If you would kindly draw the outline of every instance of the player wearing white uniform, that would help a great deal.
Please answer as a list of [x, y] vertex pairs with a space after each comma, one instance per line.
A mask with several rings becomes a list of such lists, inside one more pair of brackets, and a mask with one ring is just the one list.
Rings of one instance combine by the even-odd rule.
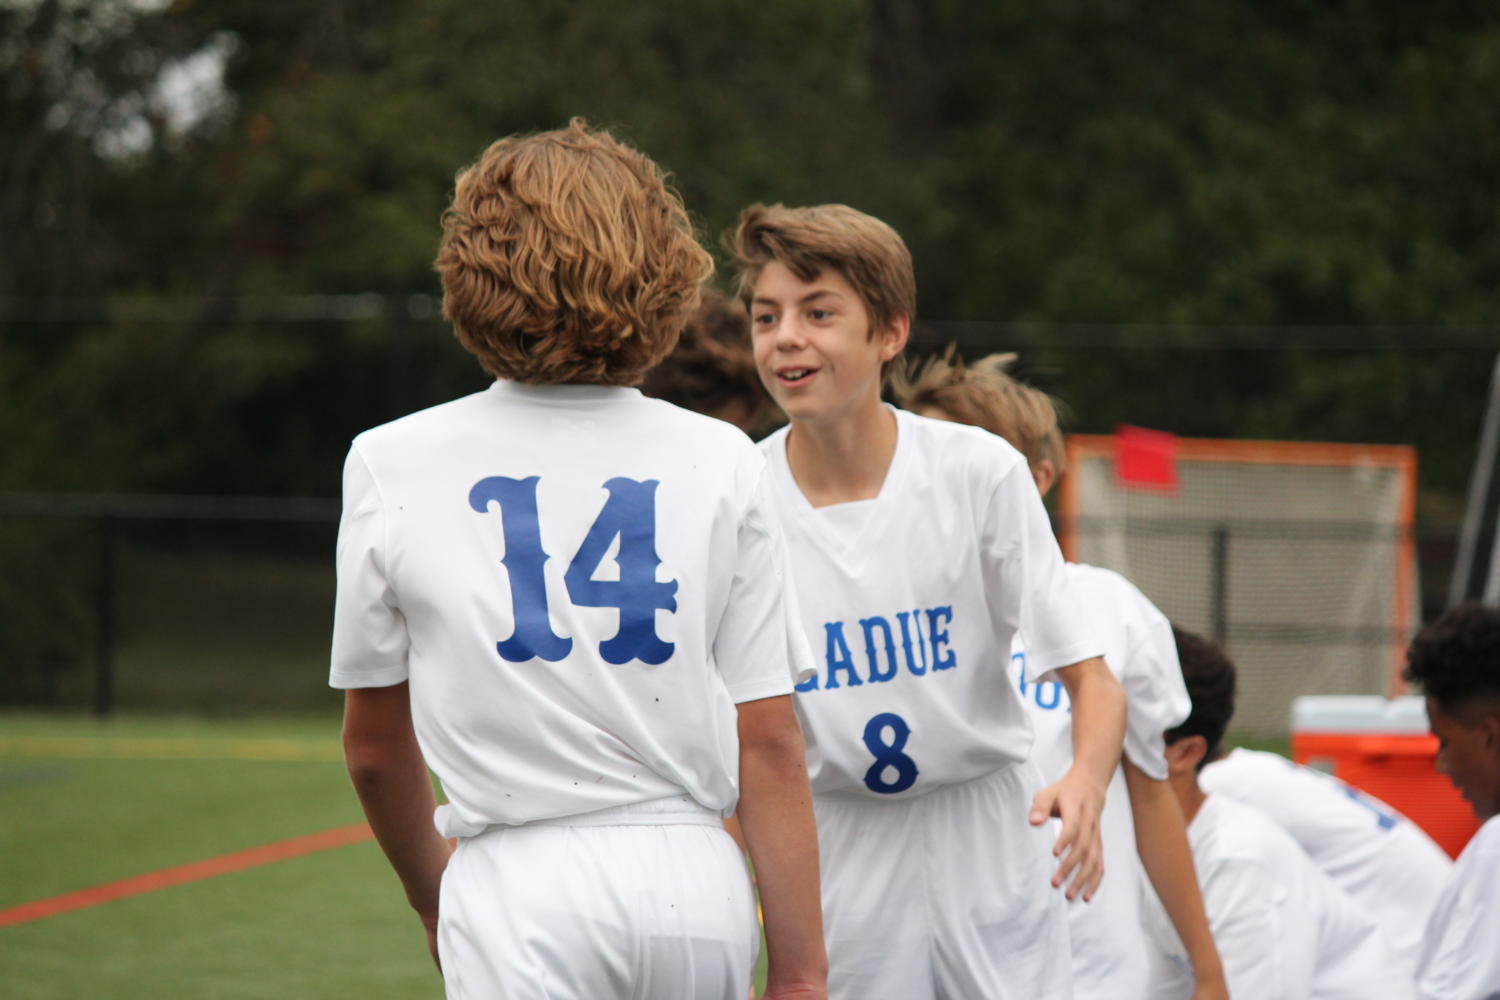
[[[1161, 782], [1168, 778], [1162, 733], [1186, 719], [1189, 706], [1167, 618], [1129, 582], [1110, 570], [1069, 562], [1065, 570], [1082, 604], [1088, 608], [1104, 641], [1105, 662], [1115, 671], [1126, 693], [1127, 711], [1125, 758], [1152, 781]], [[1124, 765], [1112, 776], [1100, 822], [1108, 877], [1088, 905], [1071, 905], [1069, 915], [1075, 998], [1144, 997], [1147, 987], [1147, 944], [1140, 921], [1141, 894], [1151, 890], [1143, 884]], [[1037, 738], [1033, 756], [1046, 780], [1055, 780], [1072, 764], [1071, 705], [1061, 683], [1031, 680], [1024, 633], [1012, 649], [1013, 668]]]
[[1440, 743], [1436, 764], [1474, 808], [1483, 823], [1458, 858], [1427, 923], [1417, 971], [1416, 990], [1419, 1000], [1495, 1000], [1500, 997], [1500, 828], [1500, 609], [1475, 603], [1454, 606], [1418, 634], [1409, 650], [1405, 679], [1422, 685], [1431, 728]]
[[[669, 349], [708, 266], [678, 202], [647, 158], [576, 122], [562, 131], [497, 142], [459, 178], [439, 257], [447, 313], [462, 341], [498, 379], [489, 389], [359, 434], [345, 466], [331, 682], [346, 691], [345, 744], [352, 778], [377, 836], [426, 926], [451, 998], [743, 1000], [753, 973], [758, 934], [747, 872], [720, 819], [737, 807], [759, 873], [771, 966], [768, 996], [824, 996], [810, 794], [789, 688], [809, 658], [786, 594], [785, 550], [764, 496], [763, 460], [744, 434], [726, 424], [644, 397], [629, 385]], [[436, 808], [424, 763], [438, 775], [448, 802]]]
[[[1255, 809], [1218, 795], [1207, 795], [1188, 826], [1189, 839], [1208, 915], [1234, 1000], [1401, 1000], [1411, 995], [1401, 966], [1389, 953], [1389, 945], [1373, 920], [1324, 874], [1285, 831]], [[1157, 901], [1147, 898], [1149, 935], [1167, 945], [1164, 969], [1155, 970], [1152, 997], [1164, 1000], [1187, 997], [1191, 990], [1191, 972]]]
[[1277, 754], [1239, 748], [1202, 768], [1198, 784], [1210, 795], [1229, 798], [1253, 807], [1290, 834], [1312, 861], [1382, 926], [1407, 979], [1414, 973], [1423, 928], [1453, 864], [1447, 854], [1417, 826], [1385, 803], [1322, 772], [1295, 763]]
[[[1071, 904], [1069, 914], [1074, 993], [1079, 1000], [1110, 1000], [1147, 994], [1148, 947], [1141, 928], [1142, 861], [1191, 947], [1197, 1000], [1227, 998], [1220, 962], [1209, 930], [1188, 851], [1185, 825], [1177, 800], [1166, 784], [1163, 732], [1185, 720], [1189, 706], [1169, 621], [1141, 592], [1121, 576], [1106, 569], [1069, 563], [1064, 570], [1081, 604], [1087, 608], [1105, 651], [1105, 661], [1122, 685], [1128, 706], [1123, 759], [1110, 780], [1100, 824], [1108, 876], [1088, 905]], [[914, 378], [897, 380], [896, 399], [921, 414], [982, 427], [1021, 450], [1040, 492], [1045, 495], [1066, 465], [1056, 405], [1051, 398], [1007, 374], [1012, 355], [992, 355], [969, 365], [955, 358], [953, 348], [927, 361]], [[1022, 633], [1013, 645], [1012, 670], [1037, 737], [1033, 757], [1048, 782], [1062, 777], [1073, 763], [1072, 707], [1064, 684], [1033, 680]]]
[[[904, 347], [914, 300], [910, 260], [898, 236], [881, 222], [839, 205], [797, 210], [753, 205], [742, 216], [735, 242], [760, 377], [792, 423], [762, 443], [772, 469], [773, 494], [786, 531], [806, 629], [822, 669], [797, 688], [816, 802], [832, 997], [883, 1000], [1070, 997], [1064, 896], [1048, 887], [1066, 884], [1068, 896], [1092, 895], [1099, 877], [1098, 811], [1121, 746], [1123, 699], [1067, 585], [1059, 552], [1023, 457], [994, 435], [893, 410], [879, 402], [882, 369]], [[1032, 739], [1024, 708], [1007, 674], [1010, 640], [1021, 626], [1031, 635], [1033, 664], [1044, 677], [1054, 670], [1071, 686], [1081, 731], [1077, 767], [1047, 789], [1028, 760]], [[1043, 822], [1060, 813], [1062, 866], [1054, 873]]]
[[[1179, 657], [1193, 709], [1186, 722], [1166, 734], [1170, 783], [1189, 819], [1188, 831], [1194, 865], [1233, 1000], [1405, 1000], [1411, 991], [1379, 927], [1313, 863], [1287, 833], [1250, 807], [1216, 795], [1207, 795], [1196, 781], [1199, 768], [1219, 748], [1234, 707], [1235, 668], [1221, 650], [1195, 634], [1175, 630]], [[1190, 969], [1171, 929], [1153, 899], [1146, 903], [1148, 933], [1159, 943], [1151, 995], [1158, 1000], [1175, 1000], [1188, 996], [1191, 986]]]

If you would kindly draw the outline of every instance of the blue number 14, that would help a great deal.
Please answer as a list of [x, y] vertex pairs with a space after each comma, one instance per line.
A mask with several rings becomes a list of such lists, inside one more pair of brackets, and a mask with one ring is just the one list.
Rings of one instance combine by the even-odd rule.
[[[676, 611], [677, 581], [658, 582], [655, 578], [660, 559], [655, 549], [655, 494], [658, 481], [613, 477], [604, 484], [609, 496], [563, 576], [571, 602], [576, 606], [617, 608], [620, 613], [617, 635], [600, 642], [600, 655], [607, 663], [622, 664], [636, 658], [649, 665], [659, 665], [671, 656], [675, 645], [662, 640], [655, 631], [656, 610]], [[537, 501], [538, 476], [517, 479], [496, 476], [482, 479], [469, 491], [469, 504], [476, 512], [487, 513], [492, 502], [499, 505], [505, 546], [504, 565], [511, 586], [514, 633], [496, 644], [500, 657], [512, 663], [537, 658], [554, 663], [571, 653], [572, 639], [557, 635], [551, 624], [543, 570], [549, 556], [542, 548]], [[616, 537], [620, 540], [616, 558], [619, 580], [598, 580], [593, 577]]]

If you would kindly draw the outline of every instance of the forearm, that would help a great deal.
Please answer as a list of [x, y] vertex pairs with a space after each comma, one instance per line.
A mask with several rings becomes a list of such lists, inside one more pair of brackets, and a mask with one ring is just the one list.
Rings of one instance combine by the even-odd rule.
[[405, 727], [368, 725], [369, 713], [347, 712], [344, 739], [346, 763], [355, 791], [377, 840], [401, 882], [411, 905], [426, 923], [436, 922], [440, 881], [452, 849], [438, 833], [431, 822], [436, 804], [430, 777], [407, 718]]
[[1126, 759], [1124, 766], [1131, 802], [1138, 854], [1148, 877], [1163, 905], [1189, 957], [1200, 991], [1207, 987], [1223, 989], [1224, 971], [1210, 929], [1194, 866], [1181, 808], [1168, 782], [1153, 780]]
[[826, 982], [827, 962], [823, 936], [816, 832], [802, 740], [793, 716], [791, 728], [772, 738], [746, 742], [741, 745], [739, 823], [754, 866], [763, 917], [768, 964], [767, 991], [784, 990], [801, 985], [820, 987]]
[[1124, 690], [1101, 658], [1096, 657], [1062, 669], [1058, 673], [1068, 691], [1072, 711], [1071, 734], [1074, 761], [1071, 770], [1089, 779], [1102, 789], [1107, 787], [1121, 759], [1126, 715]]

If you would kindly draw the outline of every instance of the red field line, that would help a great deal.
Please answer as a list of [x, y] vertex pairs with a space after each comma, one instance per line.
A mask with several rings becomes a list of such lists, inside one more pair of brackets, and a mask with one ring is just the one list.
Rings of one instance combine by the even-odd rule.
[[364, 841], [373, 837], [368, 824], [360, 823], [286, 840], [153, 872], [24, 904], [0, 911], [0, 927], [16, 925], [145, 893], [151, 892]]

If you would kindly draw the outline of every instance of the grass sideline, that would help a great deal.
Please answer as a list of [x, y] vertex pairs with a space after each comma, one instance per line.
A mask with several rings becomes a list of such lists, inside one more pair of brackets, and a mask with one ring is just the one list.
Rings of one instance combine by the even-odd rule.
[[[354, 824], [363, 819], [339, 758], [337, 717], [219, 720], [128, 717], [110, 720], [0, 713], [0, 863], [0, 910], [112, 882]], [[418, 924], [377, 845], [365, 841], [0, 928], [0, 976], [8, 1000], [72, 1000], [77, 997], [152, 1000], [165, 996], [235, 1000], [319, 1000], [357, 996], [364, 1000], [413, 1000], [444, 995]]]
[[[0, 809], [11, 820], [0, 826], [0, 909], [359, 822], [362, 817], [338, 757], [337, 718], [217, 722], [128, 718], [101, 723], [92, 719], [0, 715]], [[443, 996], [440, 979], [427, 956], [421, 932], [375, 843], [366, 841], [0, 929], [0, 981], [14, 1000], [50, 1000], [90, 996], [128, 1000], [174, 996], [233, 1000], [283, 997], [378, 1000]]]
[[[101, 722], [90, 718], [0, 713], [0, 861], [0, 909], [356, 823], [362, 818], [339, 758], [337, 717], [241, 720], [123, 718]], [[427, 956], [420, 929], [376, 844], [364, 841], [0, 929], [0, 980], [13, 1000], [70, 1000], [77, 997], [153, 1000], [164, 995], [229, 1000], [319, 1000], [357, 996], [364, 1000], [441, 998], [442, 985]], [[1285, 744], [1261, 746], [1285, 752]]]

